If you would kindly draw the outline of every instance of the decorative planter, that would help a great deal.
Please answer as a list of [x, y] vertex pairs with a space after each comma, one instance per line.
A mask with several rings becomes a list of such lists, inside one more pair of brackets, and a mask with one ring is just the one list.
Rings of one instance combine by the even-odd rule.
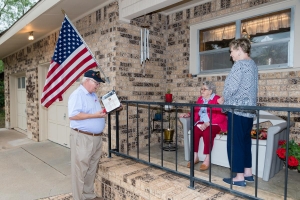
[[171, 103], [172, 101], [172, 94], [165, 94], [165, 102], [167, 102]]
[[154, 119], [157, 120], [161, 120], [162, 118], [162, 114], [160, 113], [155, 113]]
[[174, 133], [174, 129], [167, 128], [169, 129], [164, 129], [164, 141], [167, 142], [172, 142], [173, 140]]

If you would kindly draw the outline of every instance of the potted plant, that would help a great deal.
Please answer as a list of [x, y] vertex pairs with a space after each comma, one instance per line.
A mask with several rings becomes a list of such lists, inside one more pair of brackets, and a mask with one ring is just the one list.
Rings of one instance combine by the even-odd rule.
[[160, 109], [157, 109], [155, 112], [154, 116], [154, 120], [161, 120], [162, 118], [162, 114]]
[[289, 155], [287, 163], [286, 160], [286, 141], [284, 140], [280, 140], [278, 143], [279, 147], [276, 152], [277, 156], [286, 164], [289, 169], [297, 169], [299, 173], [300, 171], [300, 143], [296, 143], [294, 140], [290, 140], [289, 142], [289, 146], [288, 153]]
[[172, 97], [171, 90], [169, 89], [167, 89], [167, 93], [165, 95], [165, 102], [171, 103], [172, 101]]

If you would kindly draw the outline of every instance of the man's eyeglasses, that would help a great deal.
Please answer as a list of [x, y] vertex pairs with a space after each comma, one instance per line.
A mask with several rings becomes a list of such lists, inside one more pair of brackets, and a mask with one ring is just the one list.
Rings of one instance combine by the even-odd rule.
[[90, 78], [89, 80], [90, 80], [96, 84], [97, 87], [98, 85], [99, 87], [100, 83]]
[[199, 90], [204, 91], [208, 90], [210, 89], [202, 88]]

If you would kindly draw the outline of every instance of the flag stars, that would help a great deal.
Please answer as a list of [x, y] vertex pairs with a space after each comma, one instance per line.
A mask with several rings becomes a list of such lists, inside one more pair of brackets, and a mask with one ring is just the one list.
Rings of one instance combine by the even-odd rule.
[[74, 29], [73, 27], [67, 19], [65, 19], [63, 23], [62, 28], [60, 31], [60, 36], [59, 34], [58, 39], [53, 59], [57, 62], [57, 60], [58, 58], [60, 63], [64, 62], [66, 58], [72, 54], [79, 46], [83, 44], [83, 43], [77, 33]]

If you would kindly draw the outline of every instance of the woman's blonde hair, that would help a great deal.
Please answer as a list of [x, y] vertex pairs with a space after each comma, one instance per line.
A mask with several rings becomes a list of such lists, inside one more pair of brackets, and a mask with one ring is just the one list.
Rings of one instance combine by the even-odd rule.
[[245, 54], [246, 52], [250, 57], [251, 44], [250, 40], [246, 38], [239, 38], [241, 39], [236, 39], [231, 41], [229, 45], [229, 48], [238, 49], [239, 46]]

